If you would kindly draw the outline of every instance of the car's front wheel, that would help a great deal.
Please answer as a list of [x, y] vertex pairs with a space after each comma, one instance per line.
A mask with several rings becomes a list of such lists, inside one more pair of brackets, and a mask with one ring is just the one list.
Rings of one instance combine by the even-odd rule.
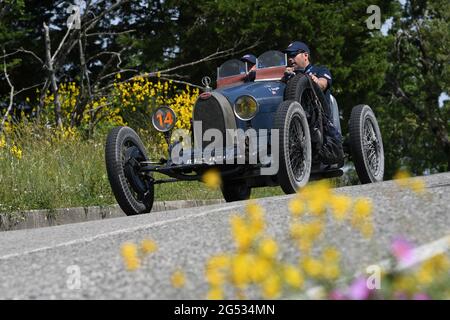
[[299, 102], [292, 100], [288, 100], [281, 103], [278, 108], [275, 116], [274, 125], [274, 129], [279, 130], [279, 168], [277, 176], [278, 182], [285, 193], [289, 194], [297, 192], [298, 189], [304, 186], [308, 183], [311, 171], [312, 156], [311, 155], [311, 141], [310, 132], [306, 115], [302, 107]]
[[152, 176], [145, 176], [140, 173], [140, 162], [148, 160], [141, 140], [134, 130], [128, 127], [115, 127], [108, 135], [105, 150], [105, 157], [107, 173], [113, 193], [119, 205], [126, 215], [134, 215], [150, 212], [154, 201], [154, 186]]

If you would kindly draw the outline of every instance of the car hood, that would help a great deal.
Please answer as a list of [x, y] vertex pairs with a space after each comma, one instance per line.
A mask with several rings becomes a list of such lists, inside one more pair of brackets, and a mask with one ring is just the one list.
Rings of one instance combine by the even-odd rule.
[[285, 83], [278, 81], [259, 81], [257, 82], [250, 82], [242, 84], [236, 86], [226, 87], [214, 90], [215, 92], [219, 92], [227, 98], [231, 105], [234, 105], [237, 98], [243, 95], [249, 95], [255, 98], [260, 107], [260, 112], [274, 112], [280, 103], [283, 101], [284, 97]]

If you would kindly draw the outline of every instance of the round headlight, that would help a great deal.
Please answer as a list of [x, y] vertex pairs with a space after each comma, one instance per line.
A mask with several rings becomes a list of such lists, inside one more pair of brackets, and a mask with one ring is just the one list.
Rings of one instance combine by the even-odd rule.
[[255, 116], [258, 111], [259, 106], [257, 102], [253, 97], [245, 95], [238, 98], [235, 103], [233, 108], [234, 110], [235, 115], [240, 119], [244, 121], [246, 121], [250, 120]]

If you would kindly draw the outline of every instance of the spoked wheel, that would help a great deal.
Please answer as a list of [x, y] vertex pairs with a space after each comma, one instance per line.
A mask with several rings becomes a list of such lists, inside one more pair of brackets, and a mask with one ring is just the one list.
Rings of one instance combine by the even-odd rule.
[[245, 200], [249, 199], [251, 194], [251, 189], [247, 184], [245, 181], [224, 181], [221, 188], [223, 196], [226, 202], [231, 202]]
[[277, 177], [281, 187], [286, 194], [294, 193], [300, 188], [306, 185], [309, 179], [311, 171], [311, 141], [308, 123], [306, 115], [300, 103], [292, 100], [288, 100], [281, 103], [278, 108], [275, 118], [274, 125], [274, 129], [279, 129], [279, 168]]
[[367, 105], [358, 105], [353, 108], [350, 119], [349, 126], [350, 137], [349, 142], [351, 152], [359, 179], [362, 184], [382, 181], [384, 174], [384, 151], [381, 133], [375, 116], [371, 108]]
[[108, 176], [113, 193], [119, 205], [126, 215], [134, 215], [150, 212], [154, 201], [154, 186], [152, 177], [140, 174], [140, 162], [148, 160], [141, 140], [134, 130], [128, 127], [115, 127], [109, 134], [106, 141], [105, 156], [106, 165]]
[[310, 80], [308, 76], [299, 73], [288, 81], [285, 91], [285, 100], [294, 100], [300, 103], [307, 116], [313, 147], [318, 150], [319, 150], [322, 145], [323, 139], [323, 131], [322, 114], [323, 112], [328, 113], [328, 106], [324, 94], [316, 84]]

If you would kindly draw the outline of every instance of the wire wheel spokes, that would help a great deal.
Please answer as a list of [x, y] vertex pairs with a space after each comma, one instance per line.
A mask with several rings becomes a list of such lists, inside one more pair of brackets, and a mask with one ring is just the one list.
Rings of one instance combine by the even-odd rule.
[[305, 172], [305, 164], [306, 160], [305, 155], [305, 145], [306, 138], [300, 116], [298, 115], [294, 115], [291, 121], [289, 128], [289, 157], [290, 163], [294, 176], [297, 181], [301, 181]]
[[315, 123], [317, 119], [317, 113], [320, 109], [320, 101], [318, 101], [314, 93], [312, 88], [306, 88], [302, 94], [301, 100], [301, 104], [304, 109], [306, 113], [308, 118], [308, 122], [313, 123]]
[[376, 177], [380, 169], [381, 153], [381, 148], [379, 140], [377, 136], [373, 122], [370, 118], [366, 118], [364, 122], [363, 133], [363, 151], [368, 163], [369, 168]]

